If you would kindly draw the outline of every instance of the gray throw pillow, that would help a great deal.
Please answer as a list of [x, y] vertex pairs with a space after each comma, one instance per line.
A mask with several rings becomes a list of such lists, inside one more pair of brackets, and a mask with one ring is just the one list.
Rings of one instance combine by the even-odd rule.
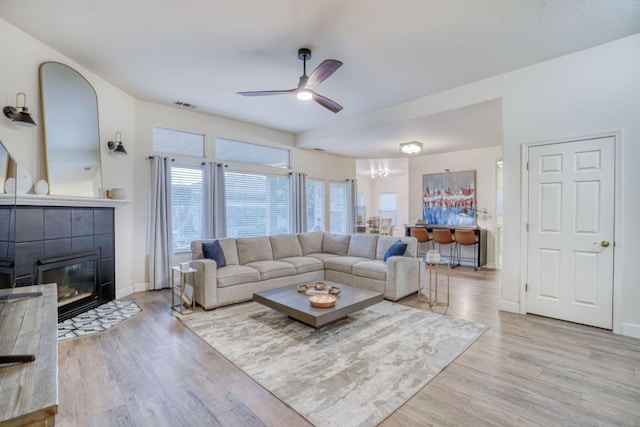
[[210, 259], [215, 260], [218, 268], [226, 266], [226, 259], [223, 250], [219, 241], [217, 240], [210, 243], [202, 243], [202, 249], [204, 257]]

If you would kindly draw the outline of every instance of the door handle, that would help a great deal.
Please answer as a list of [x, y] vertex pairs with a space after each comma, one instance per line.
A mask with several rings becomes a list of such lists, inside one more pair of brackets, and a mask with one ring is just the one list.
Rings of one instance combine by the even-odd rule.
[[610, 246], [610, 242], [606, 240], [604, 240], [600, 242], [594, 242], [594, 244], [598, 244], [603, 247], [605, 247], [605, 248]]

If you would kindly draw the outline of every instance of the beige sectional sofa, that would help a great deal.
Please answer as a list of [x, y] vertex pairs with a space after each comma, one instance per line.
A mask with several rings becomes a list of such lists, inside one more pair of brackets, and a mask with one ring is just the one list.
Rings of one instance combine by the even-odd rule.
[[[196, 302], [207, 310], [230, 304], [251, 300], [254, 292], [295, 284], [326, 280], [381, 292], [386, 299], [395, 301], [416, 291], [421, 277], [420, 261], [417, 257], [417, 240], [411, 237], [390, 237], [371, 234], [334, 235], [322, 232], [304, 233], [248, 238], [231, 238], [219, 239], [227, 265], [218, 269], [216, 261], [204, 257], [202, 245], [214, 240], [199, 240], [191, 242], [192, 258], [190, 264], [196, 271], [193, 278]], [[391, 256], [384, 262], [384, 257], [391, 245], [399, 240], [408, 245], [402, 256]]]

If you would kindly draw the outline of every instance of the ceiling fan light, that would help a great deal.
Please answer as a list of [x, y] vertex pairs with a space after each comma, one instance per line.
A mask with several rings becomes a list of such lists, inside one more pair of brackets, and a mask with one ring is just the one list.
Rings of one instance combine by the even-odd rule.
[[417, 141], [410, 141], [412, 142], [401, 143], [400, 146], [400, 152], [403, 154], [410, 155], [421, 154], [423, 151], [423, 144]]
[[297, 99], [304, 101], [311, 100], [313, 96], [312, 92], [308, 90], [301, 90], [296, 93]]

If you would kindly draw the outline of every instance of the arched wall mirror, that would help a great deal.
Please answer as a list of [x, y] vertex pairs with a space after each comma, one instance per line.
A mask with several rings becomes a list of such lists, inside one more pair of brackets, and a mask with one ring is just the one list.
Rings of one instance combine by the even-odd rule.
[[99, 135], [97, 98], [95, 90], [85, 78], [69, 66], [55, 62], [45, 62], [40, 67], [40, 79], [42, 102], [42, 109], [49, 189], [49, 193], [53, 195], [87, 197], [102, 197], [102, 180]]
[[8, 177], [9, 159], [9, 155], [6, 149], [0, 140], [0, 193], [5, 193], [5, 187], [6, 181]]
[[[2, 184], [0, 193], [0, 324], [1, 322], [3, 306], [2, 300], [6, 300], [10, 296], [15, 283], [14, 269], [15, 255], [15, 214], [16, 196], [15, 192], [11, 193], [5, 193], [5, 182], [10, 178], [15, 180], [15, 176], [11, 172], [10, 165], [15, 165], [15, 161], [10, 155], [1, 140], [0, 142], [0, 181]], [[5, 352], [0, 347], [0, 354]]]

